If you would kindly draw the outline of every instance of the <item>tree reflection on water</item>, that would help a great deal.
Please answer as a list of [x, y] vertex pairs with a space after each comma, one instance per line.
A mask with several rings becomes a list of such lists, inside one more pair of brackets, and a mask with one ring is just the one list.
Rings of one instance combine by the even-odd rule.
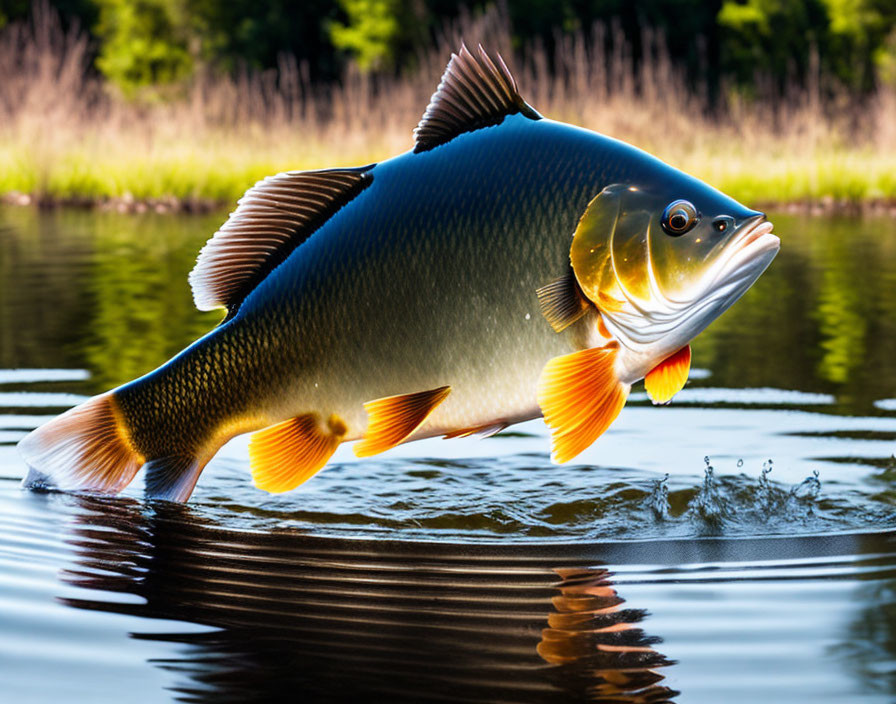
[[[88, 391], [95, 392], [122, 383], [156, 367], [216, 324], [221, 315], [195, 311], [186, 278], [200, 248], [225, 216], [132, 215], [72, 210], [43, 211], [3, 207], [0, 218], [0, 367], [64, 366], [86, 368], [93, 372]], [[782, 250], [770, 268], [744, 297], [694, 342], [694, 366], [711, 369], [715, 387], [770, 386], [835, 394], [839, 411], [874, 413], [874, 400], [896, 397], [896, 268], [896, 220], [884, 217], [820, 217], [772, 215], [776, 231], [782, 238]]]

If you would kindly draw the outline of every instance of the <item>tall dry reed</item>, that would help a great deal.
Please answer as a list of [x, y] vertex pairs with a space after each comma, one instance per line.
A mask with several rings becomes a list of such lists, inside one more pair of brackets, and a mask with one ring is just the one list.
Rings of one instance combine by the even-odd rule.
[[636, 59], [621, 32], [595, 26], [591, 32], [557, 36], [553, 54], [537, 43], [513, 54], [507, 19], [496, 11], [462, 18], [419, 55], [414, 70], [397, 77], [365, 75], [350, 67], [338, 84], [317, 87], [308, 80], [308, 68], [285, 56], [276, 70], [221, 75], [201, 70], [188, 84], [171, 88], [163, 99], [127, 101], [90, 71], [88, 38], [76, 28], [65, 31], [53, 10], [38, 4], [30, 22], [7, 27], [0, 35], [0, 181], [0, 193], [21, 201], [152, 203], [158, 208], [195, 207], [231, 202], [259, 177], [282, 170], [367, 163], [404, 151], [452, 50], [463, 40], [501, 52], [511, 66], [524, 95], [543, 115], [574, 123], [635, 144], [749, 202], [822, 201], [855, 203], [896, 201], [896, 91], [884, 88], [860, 103], [829, 88], [817, 74], [807, 85], [747, 102], [731, 91], [724, 93], [724, 104], [709, 105], [704, 87], [689, 85], [682, 71], [671, 61], [660, 36], [645, 30], [643, 55]]

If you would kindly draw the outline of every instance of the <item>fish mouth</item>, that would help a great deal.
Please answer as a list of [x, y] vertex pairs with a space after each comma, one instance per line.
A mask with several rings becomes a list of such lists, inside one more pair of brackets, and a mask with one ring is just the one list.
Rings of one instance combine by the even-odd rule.
[[741, 231], [730, 246], [740, 250], [751, 248], [751, 254], [756, 254], [766, 250], [772, 250], [776, 253], [780, 247], [780, 239], [772, 234], [773, 224], [767, 220], [764, 215], [756, 215], [741, 227]]
[[780, 248], [780, 239], [772, 233], [773, 225], [764, 215], [756, 215], [741, 226], [740, 230], [726, 248], [727, 254], [720, 263], [705, 290], [704, 307], [711, 309], [714, 317], [720, 315], [746, 292], [771, 263]]
[[[662, 339], [670, 354], [695, 337], [739, 299], [753, 284], [771, 263], [780, 248], [780, 239], [772, 233], [773, 225], [761, 214], [748, 219], [732, 234], [732, 238], [724, 247], [715, 263], [684, 300], [674, 300], [662, 295], [666, 307], [661, 311], [648, 309], [629, 297], [628, 301], [636, 310], [629, 312], [616, 311], [612, 315], [606, 310], [604, 317], [614, 335], [624, 346], [634, 349], [655, 344]], [[642, 321], [646, 316], [652, 324], [645, 328]]]
[[757, 215], [746, 221], [725, 248], [720, 259], [713, 268], [700, 287], [701, 292], [695, 295], [675, 322], [679, 335], [690, 341], [732, 305], [751, 287], [772, 261], [780, 248], [780, 239], [771, 233], [773, 226], [764, 215]]
[[724, 286], [747, 278], [748, 282], [742, 293], [760, 276], [780, 249], [780, 239], [772, 233], [773, 224], [766, 219], [765, 215], [756, 215], [741, 226], [740, 230], [727, 248], [731, 253], [724, 261], [714, 283]]

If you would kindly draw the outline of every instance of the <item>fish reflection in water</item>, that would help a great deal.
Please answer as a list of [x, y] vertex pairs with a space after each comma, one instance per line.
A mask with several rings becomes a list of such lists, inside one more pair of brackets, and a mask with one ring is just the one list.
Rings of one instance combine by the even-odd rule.
[[604, 569], [584, 568], [554, 568], [562, 580], [556, 585], [561, 594], [551, 598], [556, 611], [548, 616], [548, 628], [544, 629], [537, 651], [547, 662], [565, 667], [569, 671], [570, 681], [580, 681], [583, 691], [590, 693], [589, 700], [603, 702], [640, 702], [645, 704], [671, 701], [679, 692], [658, 684], [665, 678], [655, 669], [674, 664], [651, 647], [662, 640], [658, 637], [646, 635], [643, 630], [635, 626], [647, 616], [645, 610], [620, 608], [624, 601], [613, 587], [610, 572]]
[[651, 647], [660, 640], [634, 626], [646, 617], [643, 611], [625, 608], [604, 568], [561, 568], [550, 547], [476, 545], [328, 539], [287, 532], [255, 533], [226, 531], [198, 520], [186, 506], [160, 505], [149, 511], [135, 503], [84, 497], [86, 513], [79, 517], [71, 539], [77, 550], [77, 564], [62, 575], [66, 582], [85, 588], [140, 597], [141, 604], [111, 596], [105, 599], [67, 598], [62, 601], [73, 607], [200, 624], [211, 630], [134, 634], [138, 638], [184, 644], [181, 657], [152, 662], [177, 674], [176, 696], [183, 701], [239, 701], [290, 698], [339, 700], [357, 697], [398, 701], [666, 702], [677, 693], [660, 684], [663, 678], [656, 669], [671, 663]]

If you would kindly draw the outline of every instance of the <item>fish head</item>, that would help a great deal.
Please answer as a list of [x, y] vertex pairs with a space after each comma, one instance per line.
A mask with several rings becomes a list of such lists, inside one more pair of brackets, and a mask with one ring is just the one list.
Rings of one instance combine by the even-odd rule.
[[571, 265], [582, 292], [599, 310], [607, 330], [620, 343], [623, 380], [634, 381], [688, 343], [746, 292], [771, 262], [781, 245], [764, 214], [751, 210], [697, 180], [686, 177], [663, 183], [609, 185], [591, 201], [577, 228], [570, 251]]

